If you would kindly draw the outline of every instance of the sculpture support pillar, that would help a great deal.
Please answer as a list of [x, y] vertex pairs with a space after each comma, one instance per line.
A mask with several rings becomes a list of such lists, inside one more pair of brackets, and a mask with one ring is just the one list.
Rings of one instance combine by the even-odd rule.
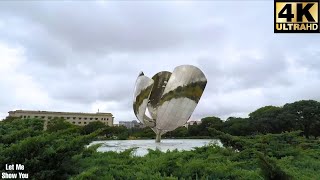
[[158, 143], [160, 143], [161, 139], [161, 132], [157, 132], [156, 135], [156, 140], [154, 140]]

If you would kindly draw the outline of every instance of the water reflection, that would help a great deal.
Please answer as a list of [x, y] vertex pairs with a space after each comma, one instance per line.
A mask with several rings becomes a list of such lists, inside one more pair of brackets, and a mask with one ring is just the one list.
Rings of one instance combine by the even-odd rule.
[[133, 155], [138, 156], [143, 156], [147, 154], [149, 149], [155, 150], [158, 149], [163, 152], [165, 152], [169, 150], [171, 151], [177, 149], [178, 151], [187, 150], [191, 150], [195, 148], [196, 147], [200, 147], [211, 144], [215, 144], [222, 147], [222, 145], [220, 141], [215, 139], [163, 139], [161, 143], [155, 143], [155, 140], [117, 140], [97, 141], [93, 141], [89, 146], [96, 144], [102, 144], [97, 150], [97, 151], [102, 152], [110, 151], [121, 152], [127, 149], [134, 148], [135, 148]]

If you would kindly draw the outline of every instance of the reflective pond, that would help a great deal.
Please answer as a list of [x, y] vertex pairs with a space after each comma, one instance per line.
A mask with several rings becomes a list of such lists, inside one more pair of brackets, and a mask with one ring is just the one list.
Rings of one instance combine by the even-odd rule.
[[194, 149], [196, 147], [201, 147], [206, 145], [215, 144], [222, 147], [222, 142], [221, 144], [220, 140], [214, 139], [162, 139], [160, 143], [156, 143], [154, 139], [149, 139], [151, 140], [113, 140], [97, 141], [93, 141], [93, 142], [89, 144], [89, 146], [97, 144], [101, 144], [101, 145], [97, 150], [97, 151], [102, 152], [110, 151], [121, 152], [128, 149], [132, 148], [136, 148], [133, 152], [134, 157], [135, 156], [143, 156], [147, 154], [149, 149], [155, 150], [158, 149], [163, 152], [165, 152], [168, 150], [172, 151], [173, 150], [178, 149], [176, 150], [181, 151], [185, 150], [186, 151]]

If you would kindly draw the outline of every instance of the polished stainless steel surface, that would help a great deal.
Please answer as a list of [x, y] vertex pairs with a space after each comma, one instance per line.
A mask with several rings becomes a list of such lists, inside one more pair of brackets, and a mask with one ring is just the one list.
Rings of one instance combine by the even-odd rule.
[[154, 81], [151, 79], [145, 76], [144, 76], [143, 72], [141, 72], [138, 77], [136, 81], [136, 84], [134, 92], [134, 99], [133, 106], [134, 112], [139, 121], [145, 124], [150, 127], [155, 127], [155, 121], [145, 115], [146, 109], [149, 101], [149, 97], [153, 86]]
[[[183, 65], [175, 68], [172, 74], [170, 72], [164, 71], [160, 72], [155, 75], [151, 79], [143, 75], [143, 73], [138, 76], [136, 83], [134, 94], [134, 101], [133, 106], [136, 117], [143, 123], [152, 128], [159, 138], [163, 134], [185, 124], [192, 114], [198, 103], [206, 86], [207, 80], [202, 71], [197, 67], [190, 65]], [[146, 111], [147, 107], [151, 117], [151, 118], [145, 115]]]
[[150, 114], [153, 119], [157, 119], [157, 108], [164, 90], [165, 90], [167, 84], [172, 73], [167, 71], [163, 71], [154, 75], [152, 78], [154, 80], [154, 84], [149, 98], [150, 102], [148, 104], [148, 110]]

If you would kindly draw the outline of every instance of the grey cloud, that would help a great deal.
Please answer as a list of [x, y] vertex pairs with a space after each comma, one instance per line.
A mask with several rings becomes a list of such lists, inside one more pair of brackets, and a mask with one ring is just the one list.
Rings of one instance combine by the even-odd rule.
[[194, 114], [194, 118], [195, 117], [218, 116], [224, 119], [231, 116], [236, 116], [240, 114], [246, 117], [248, 113], [256, 109], [264, 100], [262, 96], [252, 94], [252, 90], [240, 90], [235, 93], [233, 92], [212, 93], [208, 93], [204, 96], [196, 110]]
[[268, 85], [270, 86], [270, 84], [274, 85], [277, 83], [283, 85], [283, 81], [277, 82], [279, 78], [277, 77], [282, 74], [280, 73], [284, 73], [288, 67], [284, 56], [273, 52], [267, 52], [264, 58], [262, 59], [250, 57], [241, 57], [239, 61], [231, 66], [230, 70], [226, 72], [230, 75], [229, 76], [241, 81], [246, 87], [252, 87]]
[[[212, 78], [214, 85], [211, 87], [216, 87], [212, 90], [219, 91], [223, 91], [238, 90], [244, 88], [266, 87], [275, 86], [288, 86], [292, 83], [286, 75], [290, 65], [287, 61], [285, 56], [281, 52], [277, 51], [272, 51], [270, 47], [269, 50], [263, 50], [261, 58], [250, 55], [240, 55], [240, 57], [234, 57], [238, 60], [231, 60], [229, 56], [224, 59], [219, 60], [212, 57], [213, 59], [208, 58], [203, 60], [199, 60], [200, 65]], [[222, 85], [220, 89], [218, 84]]]
[[52, 38], [50, 34], [42, 27], [34, 24], [27, 21], [22, 18], [12, 17], [7, 18], [9, 19], [4, 20], [6, 28], [0, 29], [1, 37], [0, 35], [0, 40], [5, 41], [14, 46], [17, 45], [22, 45], [26, 49], [25, 54], [27, 57], [28, 61], [36, 61], [45, 64], [49, 66], [63, 66], [67, 64], [72, 58], [72, 49], [64, 44], [64, 42], [58, 39]]
[[320, 69], [320, 52], [319, 48], [315, 46], [312, 46], [310, 47], [304, 51], [299, 53], [295, 53], [296, 55], [296, 61], [297, 65], [301, 68], [307, 68], [307, 69], [316, 73], [320, 73], [319, 71]]
[[[95, 74], [85, 74], [80, 70], [69, 68], [65, 68], [67, 69], [60, 70], [60, 74], [58, 70], [53, 70], [46, 72], [45, 69], [36, 73], [40, 74], [34, 79], [38, 82], [43, 85], [43, 87], [48, 93], [51, 98], [65, 100], [76, 103], [87, 104], [92, 103], [97, 100], [110, 101], [119, 101], [124, 100], [129, 97], [133, 90], [130, 84], [133, 86], [135, 80], [135, 76], [129, 77], [125, 74], [105, 73]], [[108, 69], [108, 66], [104, 67]]]
[[[148, 55], [138, 56], [135, 54], [131, 56], [129, 55], [112, 55], [104, 57], [95, 56], [81, 57], [75, 59], [78, 61], [72, 61], [63, 67], [49, 67], [45, 64], [40, 64], [33, 61], [28, 61], [23, 64], [24, 69], [20, 70], [28, 75], [33, 76], [35, 81], [39, 83], [46, 91], [51, 98], [56, 99], [69, 101], [74, 103], [89, 104], [98, 100], [109, 101], [117, 101], [122, 102], [128, 99], [131, 101], [134, 84], [137, 76], [142, 69], [148, 76], [152, 77], [156, 72], [166, 70], [172, 71], [174, 67], [181, 64], [188, 63], [184, 58], [182, 61], [172, 62], [172, 59], [165, 59], [160, 63], [155, 63], [149, 60], [154, 55]], [[161, 55], [155, 58], [161, 60]], [[132, 57], [140, 60], [133, 61]]]
[[[272, 10], [273, 4], [269, 2], [252, 3], [242, 2], [238, 4], [234, 2], [165, 2], [137, 2], [131, 3], [127, 1], [99, 3], [93, 2], [60, 2], [56, 1], [44, 2], [7, 2], [0, 2], [0, 42], [11, 46], [23, 46], [26, 60], [10, 74], [29, 77], [44, 96], [48, 96], [45, 104], [40, 98], [29, 104], [26, 99], [10, 98], [5, 97], [18, 97], [14, 90], [20, 86], [14, 86], [15, 80], [8, 84], [0, 78], [0, 90], [7, 96], [1, 98], [1, 105], [9, 109], [16, 108], [29, 108], [64, 111], [88, 111], [98, 102], [106, 105], [104, 111], [112, 111], [117, 120], [130, 120], [135, 118], [132, 112], [132, 92], [137, 75], [142, 70], [149, 77], [162, 70], [172, 71], [174, 67], [183, 64], [192, 64], [200, 67], [207, 76], [208, 84], [201, 100], [194, 113], [195, 119], [211, 115], [223, 117], [234, 116], [243, 116], [261, 106], [273, 104], [277, 105], [305, 98], [319, 99], [319, 54], [315, 51], [319, 46], [319, 37], [304, 35], [278, 35], [273, 34], [272, 17], [268, 15]], [[256, 57], [250, 50], [257, 50], [261, 57]], [[234, 49], [235, 54], [229, 53], [229, 48]], [[257, 13], [266, 14], [255, 18]], [[293, 59], [288, 59], [288, 55], [294, 55]], [[2, 108], [1, 113], [8, 111]], [[313, 47], [312, 51], [307, 49]]]
[[[62, 3], [50, 2], [45, 3], [27, 4], [13, 3], [4, 3], [3, 10], [7, 10], [7, 14], [15, 13], [19, 14], [26, 20], [45, 29], [53, 38], [61, 40], [73, 49], [80, 51], [103, 52], [103, 53], [125, 51], [150, 51], [158, 49], [165, 49], [169, 50], [175, 46], [193, 43], [202, 44], [208, 42], [212, 34], [216, 35], [213, 40], [217, 41], [222, 33], [221, 27], [213, 26], [210, 24], [199, 24], [201, 17], [197, 16], [196, 11], [192, 14], [188, 11], [182, 11], [176, 8], [160, 3], [130, 3], [118, 2], [120, 3], [109, 2], [105, 7], [95, 3], [79, 2], [71, 4], [66, 2]], [[191, 26], [190, 21], [193, 22]]]
[[131, 82], [127, 81], [125, 76], [117, 76], [117, 77], [109, 75], [108, 77], [96, 77], [86, 81], [82, 79], [72, 80], [70, 82], [60, 83], [56, 83], [57, 87], [52, 93], [52, 97], [60, 99], [68, 100], [79, 103], [91, 103], [98, 100], [109, 101], [113, 100], [114, 101], [118, 101], [125, 100], [131, 97], [131, 92], [132, 94], [133, 89], [128, 87]]

